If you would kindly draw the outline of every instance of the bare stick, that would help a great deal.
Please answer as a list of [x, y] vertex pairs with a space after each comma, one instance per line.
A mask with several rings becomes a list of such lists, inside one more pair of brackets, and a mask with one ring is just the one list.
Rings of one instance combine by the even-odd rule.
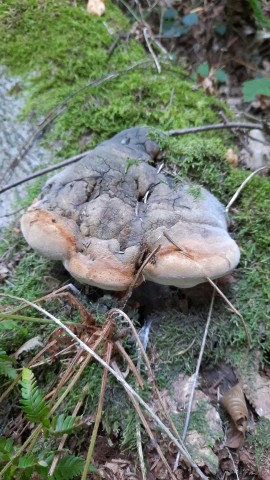
[[[70, 336], [86, 351], [95, 358], [95, 360], [108, 370], [118, 381], [125, 389], [133, 395], [155, 421], [163, 432], [168, 436], [180, 451], [186, 460], [194, 469], [202, 480], [209, 480], [207, 476], [205, 475], [194, 461], [185, 447], [182, 446], [172, 433], [160, 419], [151, 408], [129, 384], [125, 381], [123, 377], [119, 374], [109, 365], [93, 350], [88, 346], [57, 318], [41, 307], [25, 299], [11, 295], [1, 293], [0, 296], [5, 297], [12, 298], [25, 303], [34, 308], [53, 320], [57, 325], [64, 329], [66, 333]], [[52, 410], [54, 410], [59, 401], [58, 401]], [[0, 472], [3, 473], [4, 469]]]
[[250, 180], [259, 172], [263, 170], [269, 169], [268, 165], [267, 167], [261, 167], [257, 169], [248, 176], [240, 186], [235, 193], [227, 205], [225, 211], [227, 215], [231, 207], [234, 203], [242, 191]]
[[161, 72], [161, 68], [157, 58], [150, 43], [148, 35], [148, 29], [146, 26], [143, 30], [143, 33], [147, 47], [149, 51], [152, 56], [156, 66], [157, 70], [160, 75]]
[[7, 185], [3, 186], [0, 190], [0, 194], [17, 186], [27, 182], [33, 179], [66, 166], [76, 162], [88, 154], [91, 150], [87, 151], [72, 157], [59, 163], [52, 166], [38, 171], [22, 179]]
[[174, 136], [178, 136], [195, 133], [199, 133], [201, 132], [213, 130], [228, 129], [236, 128], [243, 129], [257, 129], [264, 130], [264, 126], [262, 124], [242, 123], [231, 122], [231, 123], [212, 124], [203, 126], [176, 130], [172, 130], [166, 131], [167, 135]]

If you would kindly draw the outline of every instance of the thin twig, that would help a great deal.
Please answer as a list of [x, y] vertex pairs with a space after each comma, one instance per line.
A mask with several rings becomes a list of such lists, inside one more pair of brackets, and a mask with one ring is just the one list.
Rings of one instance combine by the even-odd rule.
[[261, 167], [257, 169], [248, 176], [243, 182], [237, 190], [229, 202], [225, 209], [227, 215], [231, 207], [234, 203], [242, 191], [250, 180], [258, 173], [263, 170], [269, 169], [269, 166], [265, 167]]
[[152, 56], [156, 66], [157, 70], [160, 75], [161, 72], [161, 68], [156, 55], [155, 54], [149, 40], [148, 33], [148, 28], [146, 27], [143, 29], [143, 33], [146, 44], [149, 51]]
[[17, 186], [43, 175], [69, 165], [76, 162], [91, 152], [91, 150], [82, 153], [69, 158], [69, 159], [63, 161], [50, 167], [40, 170], [22, 179], [7, 185], [3, 186], [0, 190], [0, 194], [5, 192]]
[[[101, 419], [104, 400], [106, 385], [107, 384], [108, 370], [104, 368], [99, 399], [96, 416], [93, 430], [89, 447], [82, 475], [81, 480], [85, 480], [87, 479], [92, 458], [94, 448]], [[107, 364], [111, 364], [110, 363], [112, 352], [112, 344], [108, 342], [107, 347], [106, 356], [106, 360]]]
[[240, 129], [257, 129], [264, 130], [264, 126], [262, 124], [242, 123], [230, 122], [232, 123], [211, 124], [203, 126], [176, 130], [170, 130], [164, 133], [168, 134], [166, 135], [175, 136], [179, 136], [188, 134], [204, 132], [205, 131], [225, 129], [239, 128]]
[[[182, 446], [172, 433], [156, 414], [153, 410], [140, 396], [123, 378], [122, 375], [119, 374], [109, 365], [92, 349], [79, 338], [57, 318], [41, 307], [25, 299], [7, 294], [0, 294], [0, 296], [5, 297], [12, 298], [25, 303], [39, 311], [53, 320], [59, 326], [64, 329], [66, 333], [70, 336], [86, 351], [99, 363], [109, 371], [125, 389], [133, 395], [155, 421], [163, 432], [167, 435], [181, 452], [181, 453], [185, 458], [188, 463], [192, 466], [201, 479], [208, 480], [208, 478], [201, 470], [192, 458], [186, 448]], [[58, 406], [59, 400], [52, 410], [53, 411]], [[7, 467], [4, 467], [6, 472]], [[0, 472], [3, 473], [4, 469]]]

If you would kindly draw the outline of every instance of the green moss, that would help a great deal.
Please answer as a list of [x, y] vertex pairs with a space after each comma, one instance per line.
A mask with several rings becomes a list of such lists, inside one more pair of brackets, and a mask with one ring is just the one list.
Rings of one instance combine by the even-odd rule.
[[258, 422], [256, 426], [256, 431], [252, 438], [252, 442], [255, 449], [255, 456], [257, 467], [263, 468], [262, 467], [266, 456], [269, 452], [270, 446], [270, 421], [262, 416]]

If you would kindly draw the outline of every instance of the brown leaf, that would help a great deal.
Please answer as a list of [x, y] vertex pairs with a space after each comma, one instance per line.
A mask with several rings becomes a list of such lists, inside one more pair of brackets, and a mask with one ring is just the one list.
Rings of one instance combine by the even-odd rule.
[[226, 153], [226, 159], [229, 165], [231, 165], [233, 167], [237, 167], [239, 162], [238, 155], [230, 148], [229, 148]]
[[104, 1], [100, 0], [88, 0], [88, 3], [86, 9], [89, 14], [97, 15], [98, 16], [102, 16], [105, 12], [105, 5]]
[[26, 352], [32, 350], [38, 346], [42, 346], [39, 335], [30, 339], [23, 344], [12, 356], [16, 359], [24, 352]]
[[230, 433], [227, 441], [227, 445], [231, 448], [238, 448], [243, 445], [244, 442], [248, 416], [248, 412], [244, 395], [242, 387], [240, 382], [233, 387], [223, 396], [222, 400], [222, 404], [229, 414], [232, 420], [232, 429]]

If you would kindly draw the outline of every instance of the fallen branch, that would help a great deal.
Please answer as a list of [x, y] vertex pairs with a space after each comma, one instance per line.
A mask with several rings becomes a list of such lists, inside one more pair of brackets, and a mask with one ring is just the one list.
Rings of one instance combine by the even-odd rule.
[[199, 133], [201, 132], [213, 130], [230, 129], [234, 128], [243, 129], [255, 129], [264, 130], [264, 125], [262, 124], [242, 123], [232, 122], [230, 123], [210, 124], [208, 125], [183, 129], [175, 130], [170, 130], [164, 133], [168, 134], [166, 135], [174, 136], [178, 136], [195, 133]]
[[15, 187], [31, 180], [40, 176], [44, 175], [53, 171], [69, 165], [76, 162], [88, 154], [92, 150], [88, 150], [88, 151], [82, 153], [69, 158], [69, 159], [63, 161], [50, 167], [40, 170], [22, 179], [12, 183], [6, 185], [0, 189], [0, 194]]
[[[125, 389], [128, 392], [138, 401], [155, 421], [163, 432], [168, 436], [180, 451], [182, 455], [199, 476], [203, 480], [209, 480], [207, 476], [205, 475], [194, 461], [187, 450], [179, 442], [172, 433], [160, 419], [151, 408], [129, 384], [125, 381], [123, 377], [119, 374], [109, 365], [93, 350], [89, 347], [56, 317], [41, 307], [29, 301], [19, 297], [7, 294], [0, 293], [0, 297], [5, 297], [12, 298], [25, 303], [31, 307], [36, 309], [51, 319], [79, 344], [81, 348], [88, 352], [95, 360], [109, 371]], [[53, 412], [58, 406], [59, 400], [52, 410]], [[7, 470], [5, 466], [1, 473]]]
[[[170, 136], [180, 136], [188, 134], [198, 133], [211, 130], [230, 129], [234, 128], [245, 129], [258, 129], [263, 130], [264, 128], [263, 124], [240, 123], [224, 123], [220, 124], [215, 124], [189, 128], [185, 129], [175, 130], [170, 130], [164, 133]], [[70, 164], [74, 163], [82, 158], [87, 155], [91, 151], [87, 151], [82, 153], [61, 162], [55, 165], [36, 172], [35, 173], [20, 180], [16, 182], [6, 185], [0, 189], [0, 194], [15, 187], [40, 176], [63, 167]], [[83, 89], [87, 87], [82, 87]], [[113, 74], [110, 75], [113, 76]]]

